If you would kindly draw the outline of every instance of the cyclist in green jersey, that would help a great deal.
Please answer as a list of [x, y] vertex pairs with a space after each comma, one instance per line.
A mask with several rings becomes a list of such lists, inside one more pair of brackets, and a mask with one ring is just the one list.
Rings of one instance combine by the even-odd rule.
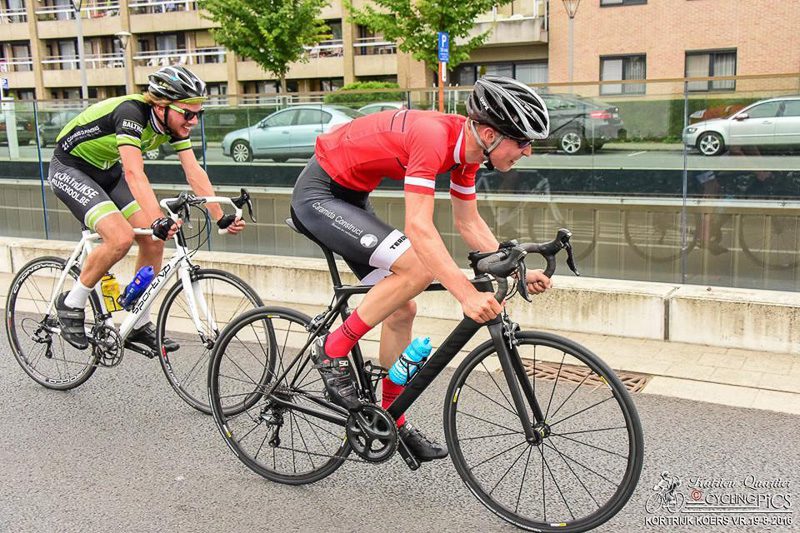
[[[102, 242], [88, 257], [79, 278], [72, 290], [59, 296], [56, 307], [64, 339], [79, 350], [89, 347], [84, 326], [84, 309], [89, 295], [104, 274], [126, 254], [135, 240], [139, 247], [136, 269], [147, 266], [160, 270], [165, 241], [175, 234], [179, 224], [164, 216], [144, 170], [142, 152], [151, 150], [168, 141], [177, 152], [188, 183], [197, 195], [214, 196], [213, 187], [191, 148], [190, 134], [203, 112], [202, 105], [206, 98], [206, 84], [185, 67], [168, 66], [150, 75], [148, 87], [143, 93], [111, 98], [88, 107], [65, 126], [59, 134], [47, 178], [55, 194], [86, 227], [102, 236]], [[147, 346], [156, 354], [156, 332], [150, 317], [145, 314], [136, 324], [127, 341]], [[244, 228], [246, 222], [231, 215], [225, 215], [218, 204], [209, 204], [207, 208], [219, 227], [234, 235]], [[158, 241], [146, 236], [134, 236], [133, 227], [151, 227]], [[163, 345], [168, 352], [180, 347], [173, 341], [164, 338]]]

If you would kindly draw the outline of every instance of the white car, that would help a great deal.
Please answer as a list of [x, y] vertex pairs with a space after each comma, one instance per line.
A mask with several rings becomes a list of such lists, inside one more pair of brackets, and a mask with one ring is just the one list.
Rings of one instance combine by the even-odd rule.
[[375, 103], [368, 104], [358, 109], [359, 112], [363, 114], [370, 114], [387, 110], [398, 110], [406, 108], [405, 103], [401, 102], [381, 102]]
[[800, 147], [800, 96], [792, 96], [767, 99], [752, 104], [734, 113], [728, 117], [709, 120], [690, 125], [683, 132], [683, 141], [686, 146], [696, 148], [704, 155], [709, 156], [719, 155], [732, 146], [755, 146], [771, 148], [782, 147]]

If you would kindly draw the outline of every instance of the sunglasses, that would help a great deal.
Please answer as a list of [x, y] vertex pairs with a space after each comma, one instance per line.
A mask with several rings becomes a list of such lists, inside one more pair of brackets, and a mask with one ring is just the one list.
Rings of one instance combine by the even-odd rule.
[[518, 139], [510, 137], [505, 137], [517, 143], [518, 148], [521, 149], [525, 149], [532, 145], [532, 141], [528, 139]]
[[188, 122], [192, 120], [197, 116], [198, 120], [203, 116], [204, 110], [197, 111], [193, 111], [181, 108], [175, 105], [171, 104], [168, 107], [172, 110], [177, 112], [181, 114], [184, 120]]

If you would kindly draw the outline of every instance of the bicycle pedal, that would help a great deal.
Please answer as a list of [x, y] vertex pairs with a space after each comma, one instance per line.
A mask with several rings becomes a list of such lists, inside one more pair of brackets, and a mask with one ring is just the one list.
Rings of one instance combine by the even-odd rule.
[[156, 357], [157, 353], [148, 347], [144, 347], [137, 344], [132, 343], [128, 341], [125, 341], [124, 346], [125, 348], [145, 356], [151, 359]]
[[420, 461], [412, 454], [405, 443], [402, 439], [398, 439], [398, 451], [400, 455], [403, 459], [409, 468], [413, 471], [417, 470], [421, 465]]

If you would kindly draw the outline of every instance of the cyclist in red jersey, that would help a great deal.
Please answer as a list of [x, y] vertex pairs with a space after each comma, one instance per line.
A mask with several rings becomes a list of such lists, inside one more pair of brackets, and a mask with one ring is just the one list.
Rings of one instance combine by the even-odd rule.
[[[348, 364], [347, 354], [368, 331], [382, 322], [379, 353], [381, 366], [390, 367], [409, 343], [416, 309], [413, 299], [437, 278], [459, 302], [465, 315], [478, 322], [485, 322], [500, 314], [501, 306], [490, 293], [478, 292], [450, 256], [433, 222], [435, 178], [442, 173], [450, 172], [450, 193], [455, 227], [471, 250], [497, 251], [499, 243], [477, 211], [475, 177], [481, 161], [489, 168], [507, 172], [521, 157], [531, 155], [531, 141], [548, 137], [549, 119], [545, 103], [531, 88], [513, 79], [487, 76], [477, 81], [467, 104], [468, 117], [415, 110], [385, 111], [357, 119], [318, 138], [314, 155], [295, 184], [291, 208], [294, 222], [303, 233], [341, 255], [364, 284], [375, 285], [340, 328], [316, 340], [311, 354], [333, 401], [352, 411], [362, 406], [353, 384], [354, 375]], [[384, 177], [404, 181], [405, 203], [405, 234], [378, 219], [367, 198]], [[397, 421], [400, 436], [419, 460], [426, 461], [447, 457], [447, 448], [427, 438], [401, 416]], [[541, 270], [531, 270], [526, 281], [531, 292], [540, 293], [550, 287], [550, 281]], [[404, 389], [387, 378], [382, 381], [382, 408], [387, 408]]]

